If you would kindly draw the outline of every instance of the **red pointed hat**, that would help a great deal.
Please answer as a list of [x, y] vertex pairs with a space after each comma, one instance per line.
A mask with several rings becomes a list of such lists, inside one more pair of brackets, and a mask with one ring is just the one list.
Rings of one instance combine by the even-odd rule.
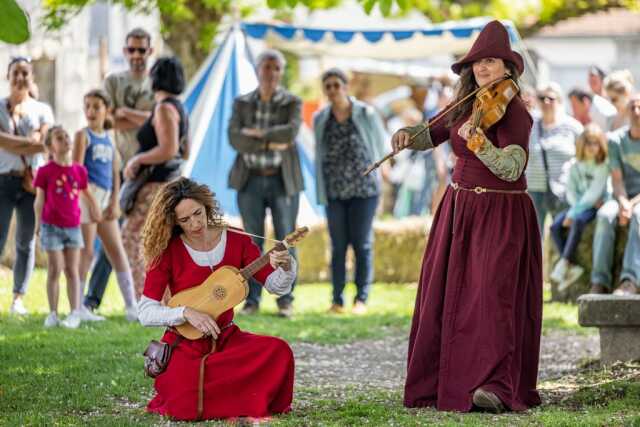
[[494, 20], [487, 24], [482, 30], [478, 36], [469, 52], [462, 58], [451, 66], [454, 73], [459, 74], [463, 65], [474, 62], [477, 60], [490, 57], [497, 58], [512, 62], [515, 66], [519, 74], [522, 74], [524, 70], [524, 63], [521, 55], [511, 49], [509, 37], [507, 30], [500, 21]]

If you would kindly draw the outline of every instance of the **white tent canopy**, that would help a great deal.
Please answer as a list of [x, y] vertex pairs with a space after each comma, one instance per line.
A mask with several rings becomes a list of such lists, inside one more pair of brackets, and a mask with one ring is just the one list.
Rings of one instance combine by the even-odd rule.
[[[484, 17], [462, 21], [448, 22], [435, 25], [428, 24], [418, 27], [383, 28], [375, 29], [370, 28], [348, 29], [325, 28], [265, 23], [243, 23], [242, 28], [250, 37], [263, 40], [272, 47], [305, 55], [348, 57], [362, 57], [385, 60], [423, 59], [433, 55], [446, 54], [461, 54], [467, 52], [482, 28], [493, 19]], [[520, 38], [511, 21], [502, 21], [509, 33], [514, 48], [519, 44]]]

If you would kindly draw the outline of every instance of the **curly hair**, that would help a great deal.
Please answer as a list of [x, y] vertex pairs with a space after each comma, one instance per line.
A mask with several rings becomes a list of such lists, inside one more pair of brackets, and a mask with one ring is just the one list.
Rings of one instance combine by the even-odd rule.
[[191, 199], [204, 205], [209, 226], [223, 226], [222, 213], [214, 194], [206, 185], [200, 184], [187, 178], [181, 177], [164, 185], [156, 194], [149, 209], [149, 213], [147, 217], [142, 231], [143, 251], [146, 267], [150, 268], [157, 263], [172, 238], [183, 233], [182, 228], [176, 223], [175, 208], [183, 199]]
[[[454, 94], [455, 92], [454, 99], [450, 105], [452, 105], [460, 100], [478, 88], [478, 85], [473, 74], [472, 63], [462, 65], [459, 75], [459, 79], [455, 87]], [[447, 127], [451, 127], [459, 120], [467, 115], [472, 110], [475, 97], [470, 97], [470, 98], [455, 108], [448, 114]], [[518, 78], [518, 73], [514, 64], [509, 61], [504, 61], [505, 67], [510, 72], [510, 77], [519, 87]]]

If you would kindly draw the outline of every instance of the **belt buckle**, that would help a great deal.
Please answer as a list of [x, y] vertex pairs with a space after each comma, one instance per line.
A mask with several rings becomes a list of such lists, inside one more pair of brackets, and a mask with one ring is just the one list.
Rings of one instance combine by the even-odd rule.
[[486, 190], [486, 189], [482, 187], [478, 186], [473, 189], [473, 191], [477, 194], [481, 194], [487, 191]]
[[455, 190], [458, 190], [459, 186], [457, 183], [451, 183], [451, 187]]

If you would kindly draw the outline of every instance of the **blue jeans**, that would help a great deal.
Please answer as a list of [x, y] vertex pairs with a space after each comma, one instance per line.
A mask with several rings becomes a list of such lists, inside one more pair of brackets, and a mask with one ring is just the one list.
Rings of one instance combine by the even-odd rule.
[[575, 263], [575, 253], [585, 227], [596, 217], [597, 209], [591, 208], [577, 215], [568, 229], [568, 233], [565, 233], [565, 228], [562, 224], [567, 215], [568, 210], [564, 210], [556, 216], [550, 229], [551, 236], [561, 256], [572, 263]]
[[378, 201], [378, 196], [366, 198], [353, 198], [345, 200], [328, 200], [327, 217], [332, 250], [331, 265], [333, 292], [333, 304], [344, 305], [343, 293], [346, 280], [346, 270], [345, 266], [347, 247], [352, 245], [355, 256], [355, 282], [357, 289], [356, 301], [366, 302], [373, 278], [373, 233], [372, 226]]
[[[599, 284], [611, 289], [612, 283], [612, 272], [615, 242], [615, 233], [618, 220], [619, 205], [617, 201], [609, 200], [597, 211], [597, 221], [593, 244], [593, 266], [591, 276], [592, 283]], [[620, 282], [627, 278], [637, 284], [640, 278], [640, 205], [635, 205], [629, 224], [628, 237], [624, 253]]]
[[[84, 305], [95, 309], [99, 307], [104, 296], [112, 270], [112, 266], [101, 243], [99, 244], [95, 254], [94, 262], [92, 266], [90, 279], [87, 292], [84, 298]], [[121, 216], [118, 222], [119, 226], [121, 227], [124, 221], [124, 216]], [[95, 240], [99, 243], [99, 238]]]
[[12, 270], [13, 274], [13, 293], [22, 295], [26, 293], [29, 281], [35, 265], [35, 228], [34, 195], [22, 189], [22, 178], [0, 174], [0, 253], [2, 253], [8, 236], [11, 218], [14, 210], [16, 211], [16, 240], [15, 245], [16, 255]]
[[[237, 193], [238, 204], [245, 231], [264, 237], [265, 229], [266, 208], [270, 209], [276, 239], [281, 240], [294, 230], [299, 207], [299, 195], [287, 196], [281, 176], [280, 174], [272, 176], [250, 176], [245, 188]], [[262, 294], [262, 286], [252, 279], [250, 283], [250, 290], [245, 304], [259, 306]], [[278, 298], [277, 303], [280, 308], [290, 304], [293, 300], [294, 281], [291, 292]], [[264, 240], [257, 238], [252, 238], [262, 252]], [[296, 257], [296, 250], [291, 249], [292, 256]]]

